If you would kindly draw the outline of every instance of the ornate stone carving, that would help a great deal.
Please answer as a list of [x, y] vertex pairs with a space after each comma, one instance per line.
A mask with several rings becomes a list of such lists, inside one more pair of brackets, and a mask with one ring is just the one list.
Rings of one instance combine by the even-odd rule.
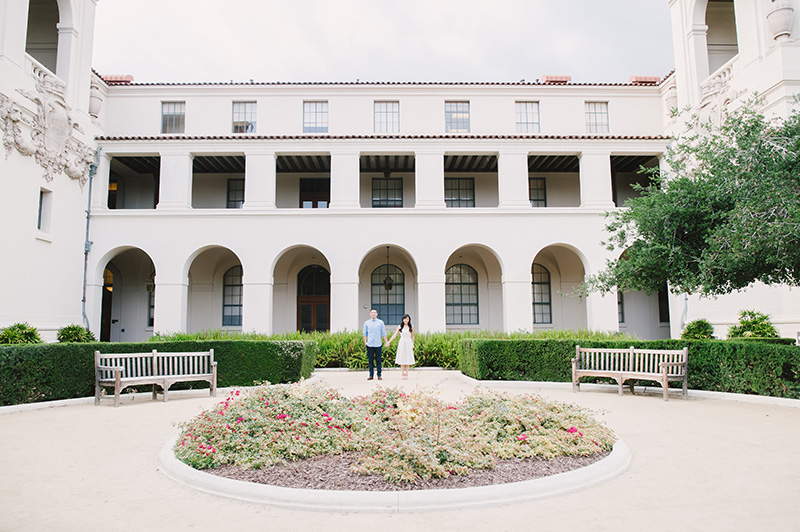
[[[69, 107], [65, 103], [63, 82], [48, 74], [37, 80], [36, 93], [18, 89], [19, 93], [36, 104], [36, 114], [29, 117], [27, 111], [4, 94], [0, 93], [0, 126], [3, 132], [3, 141], [6, 159], [14, 148], [24, 156], [33, 156], [38, 164], [44, 168], [43, 176], [47, 182], [52, 181], [55, 175], [62, 173], [79, 182], [82, 188], [88, 178], [89, 165], [93, 162], [93, 150], [72, 136], [73, 130], [82, 131], [77, 123], [72, 120]], [[30, 129], [29, 139], [24, 133], [25, 129]]]

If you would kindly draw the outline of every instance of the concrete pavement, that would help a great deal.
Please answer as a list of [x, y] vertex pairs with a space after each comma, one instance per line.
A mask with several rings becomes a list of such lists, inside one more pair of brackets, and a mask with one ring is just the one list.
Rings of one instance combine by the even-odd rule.
[[582, 405], [594, 410], [626, 443], [633, 457], [627, 471], [607, 483], [567, 495], [488, 508], [397, 514], [379, 514], [291, 510], [215, 497], [172, 481], [158, 470], [157, 457], [165, 442], [176, 435], [177, 425], [223, 399], [194, 393], [170, 395], [170, 402], [151, 401], [147, 395], [128, 396], [116, 410], [107, 402], [96, 408], [90, 400], [65, 401], [65, 406], [31, 409], [8, 407], [0, 409], [0, 531], [145, 530], [297, 530], [354, 531], [379, 527], [383, 531], [434, 530], [615, 530], [623, 526], [646, 527], [649, 531], [674, 530], [800, 530], [800, 401], [743, 402], [741, 396], [692, 393], [687, 401], [675, 397], [664, 403], [659, 392], [618, 397], [615, 386], [572, 394], [569, 384], [533, 383], [477, 383], [455, 371], [414, 370], [409, 381], [401, 381], [399, 371], [385, 370], [383, 381], [366, 381], [366, 372], [317, 371], [313, 378], [348, 395], [363, 395], [376, 386], [434, 387], [443, 399], [456, 400], [477, 385], [502, 389], [512, 393], [539, 393], [547, 399]]

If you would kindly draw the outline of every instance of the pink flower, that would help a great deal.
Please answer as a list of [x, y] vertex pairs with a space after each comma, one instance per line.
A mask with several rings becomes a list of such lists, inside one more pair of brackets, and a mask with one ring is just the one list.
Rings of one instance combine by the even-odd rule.
[[568, 429], [569, 434], [570, 433], [574, 433], [578, 431], [579, 430], [575, 427], [573, 426]]
[[523, 441], [527, 439], [527, 435], [523, 433], [523, 434], [520, 435], [516, 437], [519, 441]]

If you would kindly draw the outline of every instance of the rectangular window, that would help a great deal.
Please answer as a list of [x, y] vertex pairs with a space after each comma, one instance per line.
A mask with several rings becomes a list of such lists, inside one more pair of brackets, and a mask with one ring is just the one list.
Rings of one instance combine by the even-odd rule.
[[148, 316], [147, 327], [150, 328], [154, 327], [154, 318], [155, 296], [155, 288], [153, 284], [147, 284], [148, 298]]
[[233, 102], [232, 113], [232, 133], [256, 133], [256, 102]]
[[661, 323], [670, 323], [669, 300], [667, 287], [665, 284], [658, 293], [658, 299], [659, 321]]
[[586, 123], [587, 133], [609, 133], [609, 125], [608, 102], [586, 102]]
[[517, 133], [540, 133], [539, 102], [516, 102], [515, 106], [516, 116], [516, 129]]
[[618, 323], [625, 323], [624, 299], [624, 294], [618, 290], [617, 294], [618, 312]]
[[238, 209], [243, 207], [244, 200], [245, 179], [227, 179], [227, 209]]
[[445, 103], [446, 133], [470, 133], [470, 103], [467, 101], [451, 101]]
[[373, 178], [372, 183], [372, 208], [399, 208], [403, 206], [403, 182], [402, 178]]
[[328, 133], [328, 101], [305, 101], [303, 104], [303, 133]]
[[161, 113], [162, 122], [161, 133], [166, 134], [185, 133], [185, 102], [162, 102], [162, 115]]
[[300, 179], [299, 188], [300, 186], [300, 208], [327, 208], [330, 200], [330, 179], [320, 178], [309, 178], [305, 179]]
[[546, 196], [546, 178], [529, 178], [529, 199], [532, 207], [547, 207]]
[[48, 234], [51, 228], [52, 200], [52, 192], [45, 189], [40, 189], [37, 220], [37, 229]]
[[374, 101], [374, 133], [399, 133], [399, 102], [395, 101]]
[[445, 202], [447, 207], [475, 207], [474, 178], [445, 178]]

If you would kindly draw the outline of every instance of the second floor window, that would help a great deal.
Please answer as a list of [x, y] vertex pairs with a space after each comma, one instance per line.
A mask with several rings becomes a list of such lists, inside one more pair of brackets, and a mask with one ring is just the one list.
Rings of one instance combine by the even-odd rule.
[[515, 106], [516, 124], [516, 133], [540, 133], [539, 102], [516, 102]]
[[474, 178], [445, 178], [445, 201], [446, 207], [475, 207]]
[[233, 102], [232, 115], [232, 133], [256, 133], [256, 102]]
[[300, 188], [300, 208], [327, 208], [330, 200], [330, 179], [322, 178], [305, 178], [300, 180], [299, 186]]
[[470, 103], [467, 101], [451, 101], [445, 103], [446, 133], [470, 133]]
[[529, 178], [529, 198], [532, 207], [547, 207], [546, 198], [546, 182], [545, 178]]
[[403, 199], [402, 178], [373, 178], [372, 185], [372, 208], [389, 208], [396, 207], [398, 208], [403, 206]]
[[374, 133], [399, 133], [399, 102], [395, 101], [374, 101]]
[[609, 133], [609, 125], [608, 102], [586, 102], [586, 106], [585, 110], [586, 114], [586, 127], [587, 133]]
[[227, 209], [235, 209], [242, 208], [244, 202], [245, 180], [243, 179], [228, 179], [227, 184]]
[[166, 134], [185, 133], [185, 102], [162, 102], [161, 125], [161, 133]]
[[303, 105], [303, 133], [328, 133], [328, 101], [305, 101]]

